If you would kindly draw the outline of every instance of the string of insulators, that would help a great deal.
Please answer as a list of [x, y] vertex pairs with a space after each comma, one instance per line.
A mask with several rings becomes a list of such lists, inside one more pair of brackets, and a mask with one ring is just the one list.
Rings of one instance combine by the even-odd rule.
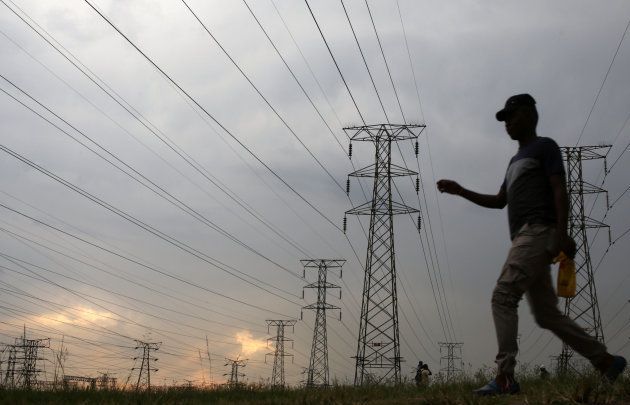
[[418, 177], [416, 178], [415, 189], [417, 194], [419, 193], [420, 187], [420, 182]]
[[416, 139], [415, 144], [415, 155], [418, 156], [419, 154], [419, 143]]
[[346, 193], [349, 194], [350, 190], [350, 180], [348, 177], [346, 185]]
[[422, 219], [421, 214], [418, 214], [417, 224], [418, 230], [419, 232], [422, 228]]
[[350, 159], [352, 156], [352, 143], [349, 143], [349, 148], [348, 155]]
[[345, 235], [347, 228], [347, 216], [344, 215], [343, 222], [343, 231]]

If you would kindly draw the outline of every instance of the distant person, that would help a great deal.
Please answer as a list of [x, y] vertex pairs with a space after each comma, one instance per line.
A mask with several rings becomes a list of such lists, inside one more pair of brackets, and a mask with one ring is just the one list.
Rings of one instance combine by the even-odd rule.
[[483, 387], [474, 391], [478, 395], [511, 394], [521, 391], [513, 375], [516, 363], [518, 318], [517, 308], [522, 296], [526, 294], [533, 314], [538, 325], [551, 331], [578, 353], [587, 358], [602, 375], [612, 382], [622, 373], [626, 366], [625, 358], [609, 354], [605, 346], [589, 335], [571, 319], [557, 309], [558, 300], [552, 285], [550, 266], [551, 260], [561, 251], [572, 258], [575, 254], [575, 243], [567, 234], [568, 210], [568, 199], [565, 182], [565, 173], [560, 149], [553, 139], [537, 136], [536, 129], [538, 115], [533, 97], [528, 94], [520, 94], [508, 98], [504, 108], [496, 113], [497, 120], [504, 122], [507, 134], [520, 145], [518, 151], [510, 161], [502, 186], [496, 195], [481, 194], [468, 190], [451, 180], [438, 180], [437, 185], [439, 191], [460, 196], [482, 207], [500, 209], [508, 205], [508, 216], [512, 245], [492, 295], [492, 310], [498, 343], [497, 366], [497, 377]]
[[423, 364], [421, 371], [421, 383], [419, 383], [423, 386], [428, 386], [430, 382], [430, 377], [432, 374], [427, 364]]
[[549, 373], [544, 365], [541, 365], [539, 368], [539, 372], [540, 378], [544, 380], [548, 379], [549, 375]]
[[415, 371], [415, 375], [414, 380], [416, 384], [416, 386], [420, 386], [422, 381], [422, 369], [424, 364], [423, 361], [419, 361]]

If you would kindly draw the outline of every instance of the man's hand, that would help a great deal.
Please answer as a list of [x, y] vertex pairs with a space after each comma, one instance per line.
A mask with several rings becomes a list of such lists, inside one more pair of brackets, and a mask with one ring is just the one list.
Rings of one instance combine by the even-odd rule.
[[437, 187], [440, 192], [445, 192], [449, 194], [452, 194], [459, 195], [462, 193], [463, 187], [461, 186], [456, 182], [452, 180], [444, 179], [437, 181]]
[[558, 233], [558, 245], [559, 251], [563, 252], [568, 257], [572, 259], [575, 257], [576, 251], [576, 244], [574, 240], [565, 232]]

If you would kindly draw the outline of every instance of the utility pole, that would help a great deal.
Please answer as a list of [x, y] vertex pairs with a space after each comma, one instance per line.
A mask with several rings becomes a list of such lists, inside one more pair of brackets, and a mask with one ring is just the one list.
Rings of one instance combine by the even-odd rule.
[[[575, 258], [576, 276], [576, 295], [572, 298], [565, 299], [565, 315], [582, 325], [587, 332], [604, 344], [604, 337], [593, 272], [587, 235], [587, 229], [608, 228], [609, 243], [610, 245], [610, 226], [589, 217], [585, 214], [584, 195], [606, 193], [606, 209], [609, 205], [607, 191], [583, 180], [583, 161], [604, 159], [604, 171], [607, 172], [606, 157], [611, 145], [597, 146], [561, 147], [562, 153], [567, 165], [567, 190], [569, 197], [569, 208], [568, 229], [569, 235], [576, 241], [576, 254]], [[564, 342], [561, 353], [557, 358], [557, 371], [561, 374], [566, 373], [571, 367], [570, 363], [573, 356], [573, 350]]]
[[284, 357], [294, 355], [285, 353], [285, 342], [293, 342], [292, 339], [285, 338], [285, 326], [289, 326], [293, 328], [297, 321], [295, 320], [266, 320], [268, 328], [268, 333], [271, 326], [276, 326], [276, 336], [267, 340], [275, 342], [275, 349], [273, 353], [267, 353], [266, 356], [273, 355], [274, 359], [272, 374], [272, 386], [278, 388], [284, 388], [285, 384], [284, 361]]
[[230, 388], [235, 388], [243, 384], [239, 379], [240, 377], [244, 378], [246, 374], [240, 373], [238, 369], [246, 366], [247, 359], [239, 359], [238, 357], [235, 359], [226, 358], [226, 362], [225, 366], [229, 365], [231, 369], [230, 373], [222, 374], [225, 376], [230, 376], [227, 384]]
[[[327, 341], [326, 310], [340, 310], [340, 308], [327, 303], [327, 289], [339, 289], [339, 297], [341, 300], [341, 292], [340, 287], [327, 281], [327, 273], [329, 269], [336, 268], [340, 269], [340, 279], [343, 264], [346, 260], [334, 259], [307, 259], [300, 261], [304, 267], [303, 277], [305, 277], [306, 269], [317, 269], [318, 273], [318, 277], [317, 282], [306, 285], [304, 288], [317, 289], [317, 303], [305, 306], [302, 308], [316, 311], [316, 317], [314, 327], [313, 337], [306, 383], [306, 387], [329, 387], [328, 347]], [[339, 314], [341, 319], [341, 311]]]
[[[160, 342], [146, 342], [138, 340], [135, 340], [137, 345], [135, 348], [136, 350], [141, 349], [143, 350], [141, 367], [137, 368], [132, 368], [132, 372], [135, 370], [139, 370], [136, 386], [136, 391], [140, 390], [140, 387], [144, 387], [149, 392], [151, 388], [151, 371], [158, 372], [158, 368], [151, 368], [151, 361], [156, 361], [159, 359], [152, 357], [151, 352], [159, 350], [162, 343]], [[134, 361], [138, 359], [138, 357], [134, 357]]]
[[[369, 215], [370, 219], [362, 301], [360, 324], [357, 347], [354, 385], [358, 386], [370, 383], [401, 383], [401, 365], [396, 278], [393, 219], [393, 215], [420, 213], [417, 209], [392, 200], [392, 178], [404, 176], [417, 176], [418, 173], [392, 163], [392, 143], [404, 140], [416, 140], [416, 154], [418, 153], [417, 140], [425, 125], [405, 125], [379, 124], [344, 128], [351, 141], [363, 141], [372, 142], [375, 147], [375, 163], [349, 174], [349, 177], [374, 178], [372, 200], [351, 209], [345, 214], [360, 215]], [[347, 219], [344, 215], [344, 233], [346, 229]], [[346, 192], [349, 192], [350, 180], [348, 179]], [[350, 158], [352, 154], [352, 142], [349, 149]], [[419, 184], [416, 180], [416, 192]]]
[[[463, 372], [461, 367], [462, 363], [461, 350], [464, 343], [458, 342], [438, 342], [440, 349], [440, 360], [441, 372], [445, 372], [446, 376], [446, 381], [450, 381], [459, 374]], [[446, 364], [445, 368], [442, 366], [443, 360]]]

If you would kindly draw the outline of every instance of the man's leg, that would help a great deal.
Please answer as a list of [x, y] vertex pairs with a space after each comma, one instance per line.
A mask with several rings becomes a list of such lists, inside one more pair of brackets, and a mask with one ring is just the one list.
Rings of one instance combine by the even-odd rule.
[[518, 327], [518, 316], [517, 312], [519, 301], [535, 280], [544, 272], [549, 272], [550, 255], [547, 251], [549, 235], [548, 227], [540, 225], [525, 225], [514, 240], [492, 296], [492, 310], [498, 344], [498, 352], [496, 359], [498, 374], [497, 382], [506, 383], [513, 380], [514, 371], [518, 349], [517, 341]]
[[610, 361], [612, 356], [607, 353], [606, 348], [603, 344], [588, 334], [575, 322], [561, 312], [558, 308], [558, 300], [552, 282], [551, 274], [549, 272], [542, 275], [535, 281], [527, 292], [527, 296], [532, 312], [537, 323], [541, 327], [550, 330], [565, 343], [578, 353], [589, 360], [597, 369], [605, 369]]

